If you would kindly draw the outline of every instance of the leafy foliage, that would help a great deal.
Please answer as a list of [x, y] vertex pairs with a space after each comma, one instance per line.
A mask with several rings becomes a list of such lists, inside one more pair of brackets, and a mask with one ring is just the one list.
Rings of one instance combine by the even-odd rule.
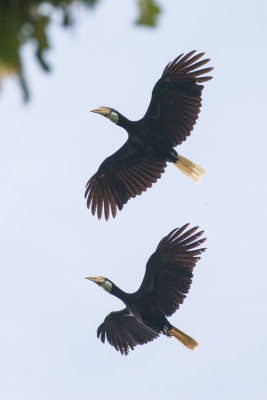
[[[0, 0], [0, 89], [1, 83], [8, 75], [17, 75], [22, 89], [25, 101], [29, 100], [29, 90], [24, 75], [23, 63], [21, 57], [21, 48], [25, 43], [30, 42], [34, 43], [35, 47], [35, 55], [38, 62], [42, 69], [47, 72], [51, 69], [45, 58], [45, 52], [50, 49], [50, 42], [47, 33], [47, 27], [51, 23], [54, 11], [57, 10], [62, 14], [62, 27], [70, 27], [73, 22], [73, 4], [82, 4], [91, 8], [98, 3], [98, 0], [6, 0]], [[143, 0], [138, 2], [140, 13], [138, 24], [154, 26], [159, 12], [158, 8], [153, 0]]]
[[138, 2], [139, 10], [140, 14], [138, 19], [135, 24], [142, 25], [153, 27], [156, 25], [158, 17], [160, 12], [160, 8], [154, 0], [139, 0]]

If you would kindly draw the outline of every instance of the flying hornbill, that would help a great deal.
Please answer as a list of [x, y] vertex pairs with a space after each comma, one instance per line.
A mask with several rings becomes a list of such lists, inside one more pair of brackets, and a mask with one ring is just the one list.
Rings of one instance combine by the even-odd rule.
[[201, 95], [203, 87], [200, 83], [210, 80], [213, 77], [203, 75], [209, 72], [214, 68], [198, 68], [207, 63], [209, 59], [198, 61], [205, 53], [194, 54], [194, 50], [184, 56], [182, 54], [166, 66], [161, 77], [154, 87], [151, 100], [146, 113], [143, 118], [137, 121], [131, 121], [114, 109], [106, 107], [97, 108], [91, 111], [102, 115], [126, 130], [128, 134], [128, 139], [122, 147], [112, 155], [106, 158], [100, 166], [97, 172], [91, 177], [86, 186], [85, 198], [87, 198], [87, 207], [91, 209], [93, 215], [97, 212], [99, 220], [102, 215], [103, 207], [106, 220], [108, 220], [111, 208], [112, 217], [116, 217], [117, 207], [120, 211], [130, 198], [138, 196], [160, 178], [165, 169], [167, 161], [173, 163], [194, 182], [199, 182], [200, 178], [205, 172], [201, 167], [178, 154], [173, 147], [182, 143], [189, 135], [198, 117], [201, 105]]
[[189, 223], [179, 228], [175, 229], [161, 240], [156, 250], [149, 259], [146, 266], [146, 271], [140, 288], [135, 293], [127, 293], [123, 291], [108, 279], [100, 276], [86, 278], [96, 283], [106, 291], [122, 300], [127, 307], [117, 312], [111, 312], [97, 329], [97, 335], [104, 344], [106, 338], [115, 349], [125, 355], [138, 344], [143, 344], [151, 341], [158, 337], [160, 332], [169, 337], [173, 336], [189, 349], [194, 349], [198, 344], [195, 340], [172, 325], [166, 317], [173, 314], [183, 302], [190, 287], [193, 275], [192, 271], [196, 263], [200, 259], [199, 255], [207, 249], [198, 247], [207, 239], [199, 239], [203, 232], [197, 232], [198, 226], [187, 230]]

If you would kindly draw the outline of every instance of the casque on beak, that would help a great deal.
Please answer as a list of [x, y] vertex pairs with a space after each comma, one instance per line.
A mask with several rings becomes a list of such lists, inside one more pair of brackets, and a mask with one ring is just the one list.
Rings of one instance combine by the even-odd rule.
[[92, 281], [98, 284], [103, 284], [105, 282], [105, 278], [104, 278], [100, 276], [95, 276], [97, 277], [86, 277], [84, 278]]
[[96, 113], [103, 115], [103, 116], [107, 116], [111, 114], [111, 109], [108, 107], [101, 107], [97, 108], [90, 111]]

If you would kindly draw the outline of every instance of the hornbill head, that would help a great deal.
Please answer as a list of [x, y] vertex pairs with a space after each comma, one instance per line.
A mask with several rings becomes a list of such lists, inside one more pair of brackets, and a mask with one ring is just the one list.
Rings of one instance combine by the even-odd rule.
[[101, 276], [97, 276], [93, 277], [86, 277], [85, 279], [91, 280], [92, 281], [99, 285], [98, 286], [102, 288], [106, 291], [110, 293], [112, 288], [112, 284], [108, 279]]
[[111, 108], [107, 107], [101, 107], [91, 110], [91, 112], [97, 113], [102, 115], [110, 120], [110, 121], [115, 123], [116, 124], [118, 123], [119, 117], [118, 112], [115, 110]]

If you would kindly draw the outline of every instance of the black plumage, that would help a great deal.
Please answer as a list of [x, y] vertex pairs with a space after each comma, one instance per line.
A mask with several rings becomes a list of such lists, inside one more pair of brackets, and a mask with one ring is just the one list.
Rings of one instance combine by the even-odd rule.
[[193, 275], [193, 269], [201, 253], [206, 249], [198, 247], [207, 239], [201, 238], [203, 231], [197, 232], [198, 226], [187, 230], [189, 223], [180, 228], [175, 229], [162, 239], [156, 250], [149, 259], [146, 266], [146, 271], [140, 288], [135, 293], [127, 293], [123, 291], [107, 278], [101, 277], [88, 277], [111, 294], [122, 300], [126, 306], [123, 310], [110, 313], [99, 327], [96, 334], [104, 343], [106, 338], [110, 344], [123, 354], [128, 355], [129, 349], [133, 349], [137, 345], [152, 341], [162, 333], [168, 336], [173, 336], [184, 344], [187, 348], [193, 349], [198, 344], [195, 340], [170, 324], [167, 317], [173, 314], [183, 302], [190, 288]]
[[177, 154], [174, 147], [182, 143], [189, 136], [198, 117], [201, 105], [201, 95], [203, 87], [200, 83], [210, 80], [211, 76], [203, 76], [214, 68], [199, 68], [207, 63], [209, 59], [200, 60], [204, 53], [195, 54], [194, 50], [184, 56], [180, 55], [164, 69], [163, 74], [154, 87], [150, 104], [144, 117], [137, 121], [130, 121], [116, 110], [106, 107], [101, 107], [92, 111], [102, 114], [126, 130], [128, 134], [128, 139], [124, 145], [112, 155], [104, 160], [97, 171], [87, 183], [85, 195], [87, 202], [87, 207], [91, 209], [93, 216], [96, 212], [101, 219], [103, 212], [107, 221], [111, 213], [114, 218], [118, 210], [122, 209], [129, 199], [139, 195], [159, 179], [164, 171], [168, 161], [172, 162], [194, 181], [199, 181], [200, 176], [204, 174], [204, 169]]

